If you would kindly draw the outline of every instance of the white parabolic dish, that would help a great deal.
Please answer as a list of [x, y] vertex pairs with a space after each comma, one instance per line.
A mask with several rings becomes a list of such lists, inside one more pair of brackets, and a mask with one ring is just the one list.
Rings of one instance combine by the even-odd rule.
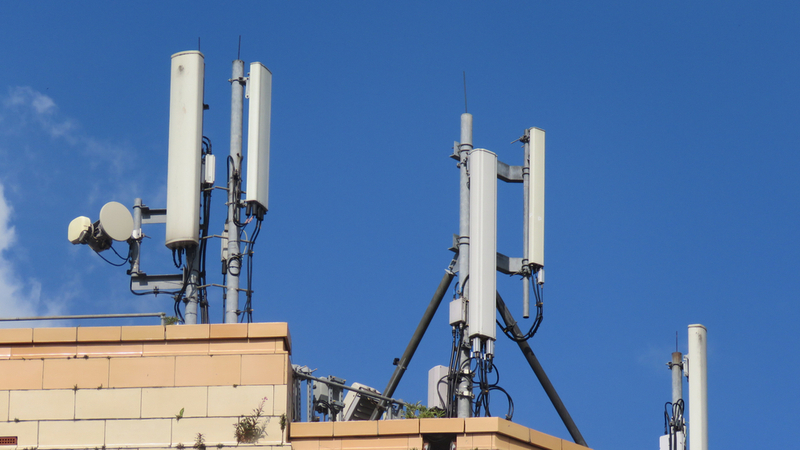
[[123, 204], [116, 202], [109, 202], [102, 207], [99, 217], [100, 224], [104, 232], [112, 239], [118, 241], [126, 241], [131, 237], [133, 229], [133, 219], [129, 210]]

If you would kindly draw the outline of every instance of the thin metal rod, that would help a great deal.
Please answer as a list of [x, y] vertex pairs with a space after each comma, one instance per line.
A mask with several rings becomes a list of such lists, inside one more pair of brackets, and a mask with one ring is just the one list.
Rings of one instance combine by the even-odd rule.
[[[452, 272], [446, 271], [414, 333], [405, 351], [397, 364], [395, 369], [386, 387], [383, 392], [383, 396], [391, 397], [398, 385], [435, 314], [454, 277]], [[376, 420], [386, 405], [382, 405], [373, 412], [370, 420]]]
[[[526, 341], [520, 340], [517, 343], [545, 391], [570, 434], [574, 442], [583, 446], [587, 446], [585, 441], [570, 415], [532, 350]], [[498, 292], [497, 297], [497, 308], [507, 329], [513, 323], [512, 332], [516, 338], [522, 338], [523, 336], [513, 317]]]
[[238, 323], [239, 299], [239, 277], [241, 269], [241, 252], [239, 238], [239, 228], [237, 222], [240, 200], [242, 150], [243, 126], [244, 64], [242, 60], [238, 59], [232, 62], [231, 95], [231, 119], [230, 160], [228, 164], [228, 213], [227, 217], [228, 231], [228, 259], [224, 263], [226, 265], [225, 323]]
[[160, 312], [158, 313], [141, 313], [119, 314], [103, 314], [81, 315], [69, 315], [47, 316], [26, 317], [8, 318], [0, 318], [0, 321], [26, 321], [49, 320], [97, 319], [118, 318], [128, 318], [151, 317], [160, 317], [162, 320], [162, 325], [167, 313]]
[[185, 309], [184, 320], [185, 324], [197, 324], [198, 320], [200, 267], [200, 246], [196, 245], [186, 249], [187, 266], [191, 269], [188, 275], [189, 280], [186, 287], [185, 294], [185, 298], [186, 304]]

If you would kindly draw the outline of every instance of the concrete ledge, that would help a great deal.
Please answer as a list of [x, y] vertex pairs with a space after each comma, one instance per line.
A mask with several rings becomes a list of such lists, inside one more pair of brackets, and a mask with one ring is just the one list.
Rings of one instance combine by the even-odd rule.
[[512, 450], [587, 450], [587, 448], [500, 418], [489, 417], [483, 418], [400, 419], [396, 420], [339, 422], [292, 423], [289, 434], [293, 447], [299, 449], [326, 449], [335, 448], [343, 450], [359, 448], [391, 449], [397, 447], [400, 442], [414, 442], [419, 449], [426, 434], [450, 434], [455, 436], [458, 450], [471, 450], [475, 448], [500, 448]]

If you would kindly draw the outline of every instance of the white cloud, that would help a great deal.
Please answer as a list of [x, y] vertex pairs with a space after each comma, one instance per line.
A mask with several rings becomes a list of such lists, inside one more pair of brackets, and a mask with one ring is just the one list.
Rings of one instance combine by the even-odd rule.
[[[36, 315], [43, 309], [48, 314], [57, 314], [60, 308], [53, 303], [45, 304], [41, 298], [41, 284], [35, 279], [24, 279], [16, 272], [14, 263], [8, 255], [15, 250], [15, 242], [16, 234], [15, 227], [10, 223], [13, 215], [13, 210], [6, 200], [4, 193], [4, 187], [0, 183], [0, 309], [3, 317], [27, 317]], [[14, 324], [6, 323], [5, 325], [14, 326]]]

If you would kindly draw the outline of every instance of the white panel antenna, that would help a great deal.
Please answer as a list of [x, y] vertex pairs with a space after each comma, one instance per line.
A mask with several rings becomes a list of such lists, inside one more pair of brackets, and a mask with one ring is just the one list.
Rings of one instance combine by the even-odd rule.
[[270, 141], [271, 102], [271, 92], [272, 74], [264, 65], [258, 62], [250, 64], [250, 72], [248, 84], [249, 111], [248, 126], [246, 200], [248, 207], [248, 213], [253, 212], [260, 216], [268, 210], [269, 177]]
[[[497, 224], [497, 154], [484, 149], [476, 149], [469, 152], [468, 161], [470, 192], [470, 214], [469, 223], [470, 231], [469, 278], [468, 319], [470, 336], [473, 340], [473, 351], [480, 352], [480, 340], [496, 340], [496, 282], [497, 252], [496, 248]], [[490, 341], [486, 353], [492, 354]]]
[[170, 93], [169, 141], [166, 232], [166, 246], [172, 249], [177, 249], [197, 245], [199, 240], [202, 140], [204, 70], [204, 55], [198, 51], [188, 51], [172, 55]]
[[526, 131], [529, 142], [529, 158], [530, 176], [528, 198], [528, 246], [525, 250], [525, 257], [534, 270], [544, 267], [544, 204], [545, 198], [544, 194], [545, 184], [545, 131], [538, 128], [531, 128]]

